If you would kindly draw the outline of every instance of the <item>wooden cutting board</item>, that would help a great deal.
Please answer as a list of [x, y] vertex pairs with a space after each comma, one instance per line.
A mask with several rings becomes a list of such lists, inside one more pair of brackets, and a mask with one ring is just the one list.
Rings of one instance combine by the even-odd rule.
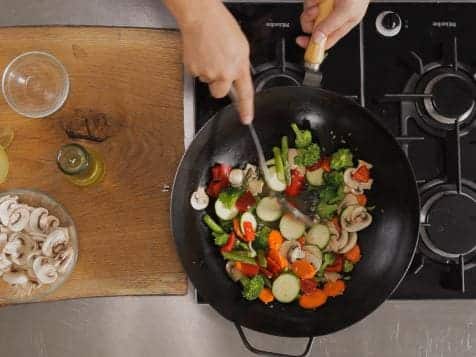
[[[183, 76], [179, 33], [172, 31], [112, 28], [54, 27], [0, 28], [0, 67], [2, 71], [11, 59], [23, 52], [37, 50], [50, 52], [62, 62], [69, 73], [71, 86], [69, 97], [60, 111], [45, 119], [28, 119], [15, 114], [1, 96], [0, 103], [0, 126], [12, 127], [16, 136], [8, 151], [10, 162], [10, 174], [7, 182], [0, 186], [0, 191], [15, 188], [30, 188], [43, 191], [62, 203], [71, 214], [78, 229], [80, 250], [78, 263], [70, 280], [53, 295], [46, 299], [53, 300], [97, 296], [163, 294], [185, 294], [187, 287], [187, 281], [176, 253], [169, 225], [169, 188], [184, 147], [183, 130]], [[56, 167], [55, 154], [61, 145], [73, 141], [81, 143], [102, 153], [105, 158], [106, 174], [104, 181], [96, 187], [79, 188], [69, 183]], [[65, 127], [72, 134], [90, 136], [107, 139], [100, 143], [89, 140], [73, 140], [65, 133]]]

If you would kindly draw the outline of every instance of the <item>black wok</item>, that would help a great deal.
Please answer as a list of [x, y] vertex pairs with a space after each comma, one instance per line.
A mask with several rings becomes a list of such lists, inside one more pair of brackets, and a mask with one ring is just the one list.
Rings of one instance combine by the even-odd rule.
[[296, 304], [275, 304], [273, 309], [259, 301], [249, 302], [242, 298], [240, 286], [230, 280], [224, 269], [225, 263], [213, 241], [209, 230], [202, 222], [203, 213], [195, 211], [190, 207], [189, 200], [191, 193], [200, 185], [207, 185], [210, 167], [217, 162], [225, 162], [234, 166], [247, 162], [257, 163], [257, 156], [247, 127], [240, 124], [236, 111], [232, 106], [225, 107], [199, 131], [182, 160], [178, 169], [173, 188], [171, 208], [171, 222], [175, 241], [181, 261], [192, 283], [207, 302], [223, 316], [241, 326], [274, 335], [294, 337], [317, 336], [328, 334], [350, 326], [370, 314], [392, 293], [404, 276], [411, 261], [418, 241], [419, 213], [419, 199], [414, 175], [405, 155], [396, 141], [370, 113], [352, 101], [327, 91], [302, 87], [280, 87], [260, 92], [256, 97], [256, 113], [255, 126], [265, 151], [269, 156], [272, 151], [272, 147], [279, 143], [282, 135], [291, 135], [290, 123], [295, 121], [301, 126], [310, 128], [325, 152], [329, 153], [343, 146], [351, 148], [356, 157], [374, 164], [372, 172], [375, 183], [369, 195], [369, 203], [376, 206], [373, 213], [374, 221], [370, 227], [358, 234], [363, 257], [362, 261], [357, 265], [344, 295], [328, 300], [327, 304], [314, 311], [303, 310]]

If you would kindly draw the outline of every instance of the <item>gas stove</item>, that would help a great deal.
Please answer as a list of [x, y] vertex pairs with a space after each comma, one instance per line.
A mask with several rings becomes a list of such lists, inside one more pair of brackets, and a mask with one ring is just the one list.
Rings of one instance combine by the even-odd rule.
[[[476, 13], [476, 1], [416, 1], [412, 2], [374, 1], [370, 5], [363, 22], [336, 45], [329, 53], [322, 67], [324, 88], [352, 98], [374, 113], [397, 139], [410, 160], [418, 181], [422, 206], [420, 216], [421, 225], [419, 247], [409, 272], [392, 297], [396, 299], [431, 299], [476, 298], [476, 233], [471, 230], [476, 228], [476, 43], [473, 39], [476, 27], [472, 14]], [[303, 78], [303, 51], [294, 42], [295, 37], [301, 33], [299, 19], [302, 3], [227, 3], [228, 7], [240, 23], [250, 42], [252, 70], [256, 91], [275, 86], [300, 85]], [[197, 130], [218, 110], [229, 103], [227, 99], [217, 100], [211, 98], [205, 85], [197, 81], [195, 85], [195, 122]]]

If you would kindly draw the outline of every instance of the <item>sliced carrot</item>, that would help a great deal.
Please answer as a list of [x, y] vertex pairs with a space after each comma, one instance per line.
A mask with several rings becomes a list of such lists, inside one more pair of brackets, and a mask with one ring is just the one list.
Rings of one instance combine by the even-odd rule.
[[278, 230], [272, 230], [269, 235], [268, 238], [268, 245], [270, 249], [272, 249], [279, 250], [283, 242], [283, 238], [281, 234]]
[[300, 278], [303, 279], [311, 279], [315, 276], [316, 272], [316, 270], [313, 265], [308, 262], [304, 260], [296, 260], [291, 266], [292, 271]]
[[309, 294], [303, 295], [299, 298], [299, 304], [302, 308], [307, 309], [314, 309], [321, 306], [325, 304], [327, 300], [327, 295], [320, 289], [318, 289], [313, 292]]
[[330, 281], [325, 284], [323, 288], [324, 293], [329, 297], [335, 297], [344, 293], [345, 289], [345, 284], [343, 280], [337, 280], [332, 282]]
[[287, 267], [288, 267], [289, 264], [286, 258], [281, 255], [280, 254], [278, 250], [274, 249], [269, 249], [268, 251], [268, 255], [270, 259], [277, 263], [281, 270]]
[[240, 222], [238, 218], [234, 218], [236, 219], [233, 219], [233, 229], [236, 235], [241, 239], [243, 239], [243, 233], [241, 231]]
[[341, 272], [343, 268], [344, 259], [343, 259], [342, 255], [337, 255], [333, 264], [327, 267], [326, 267], [325, 271], [328, 272]]
[[341, 227], [340, 222], [338, 217], [334, 217], [331, 221], [338, 232], [341, 233]]
[[236, 262], [235, 264], [235, 268], [243, 274], [248, 277], [252, 277], [258, 274], [259, 270], [259, 266], [257, 265], [249, 264], [241, 262]]
[[360, 182], [368, 182], [370, 178], [370, 172], [367, 166], [363, 165], [362, 165], [352, 174], [352, 178], [357, 181]]
[[345, 258], [354, 264], [360, 261], [361, 257], [361, 253], [359, 245], [356, 244], [352, 249], [345, 254]]
[[259, 295], [259, 299], [265, 304], [267, 304], [273, 301], [274, 299], [271, 289], [267, 288], [263, 288], [260, 293]]
[[366, 206], [367, 202], [367, 198], [365, 194], [361, 194], [356, 196], [358, 204], [361, 206]]

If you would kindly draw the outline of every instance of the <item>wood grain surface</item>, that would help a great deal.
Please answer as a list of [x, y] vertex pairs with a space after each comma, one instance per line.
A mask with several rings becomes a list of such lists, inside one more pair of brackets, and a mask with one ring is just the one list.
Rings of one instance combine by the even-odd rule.
[[[0, 102], [0, 125], [14, 128], [15, 138], [8, 151], [10, 162], [10, 174], [7, 182], [0, 186], [0, 191], [16, 188], [31, 188], [45, 192], [64, 205], [72, 216], [78, 229], [80, 250], [78, 263], [70, 280], [53, 295], [46, 299], [52, 300], [96, 296], [162, 294], [185, 294], [187, 281], [176, 253], [169, 225], [169, 192], [165, 192], [168, 185], [172, 185], [174, 173], [183, 150], [183, 80], [180, 39], [178, 32], [139, 29], [67, 27], [0, 28], [0, 67], [2, 71], [11, 59], [26, 51], [37, 50], [50, 52], [63, 63], [69, 73], [71, 85], [70, 94], [62, 109], [50, 117], [42, 119], [28, 119], [15, 114], [1, 97]], [[55, 154], [61, 145], [73, 141], [81, 143], [100, 152], [105, 157], [106, 173], [104, 181], [97, 186], [82, 188], [71, 185], [58, 170], [55, 161]], [[71, 140], [63, 127], [75, 124], [74, 131], [82, 131], [84, 125], [94, 126], [98, 116], [107, 122], [106, 135], [100, 129], [100, 143], [90, 140]]]

